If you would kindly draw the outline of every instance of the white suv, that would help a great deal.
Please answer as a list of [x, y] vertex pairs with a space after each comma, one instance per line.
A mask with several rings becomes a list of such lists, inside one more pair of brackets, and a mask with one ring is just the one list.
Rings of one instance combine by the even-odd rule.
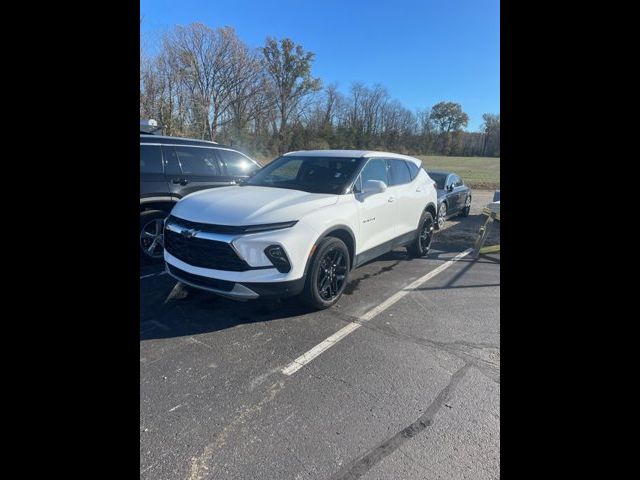
[[416, 158], [391, 153], [347, 150], [293, 151], [280, 157], [240, 184], [192, 193], [178, 202], [165, 222], [164, 256], [168, 273], [184, 284], [231, 298], [244, 300], [270, 296], [286, 297], [301, 294], [306, 303], [317, 308], [328, 308], [340, 298], [351, 270], [399, 246], [405, 246], [413, 256], [423, 256], [428, 252], [433, 232], [437, 198], [435, 184]]

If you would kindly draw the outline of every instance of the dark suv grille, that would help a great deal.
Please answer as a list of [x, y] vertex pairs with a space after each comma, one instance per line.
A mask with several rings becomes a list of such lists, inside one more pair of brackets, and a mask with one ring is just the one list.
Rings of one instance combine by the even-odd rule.
[[219, 241], [193, 237], [189, 238], [165, 228], [164, 239], [164, 248], [173, 256], [193, 266], [220, 270], [233, 271], [246, 271], [252, 269], [245, 261], [239, 258], [233, 249], [228, 243]]
[[197, 286], [202, 286], [228, 292], [234, 288], [235, 284], [234, 282], [210, 278], [197, 275], [186, 272], [171, 265], [167, 264], [170, 272], [177, 277], [185, 281], [193, 284]]

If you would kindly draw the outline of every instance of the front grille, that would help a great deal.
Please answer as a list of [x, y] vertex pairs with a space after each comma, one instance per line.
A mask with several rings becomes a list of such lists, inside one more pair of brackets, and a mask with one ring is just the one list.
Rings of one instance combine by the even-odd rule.
[[217, 290], [229, 292], [234, 288], [235, 283], [230, 281], [215, 279], [189, 273], [175, 267], [169, 264], [166, 265], [172, 274], [181, 279], [197, 286], [201, 286], [215, 289]]
[[214, 240], [193, 237], [189, 238], [165, 228], [164, 239], [164, 247], [168, 253], [190, 265], [198, 267], [229, 271], [246, 271], [252, 269], [245, 261], [239, 258], [233, 249], [228, 243]]

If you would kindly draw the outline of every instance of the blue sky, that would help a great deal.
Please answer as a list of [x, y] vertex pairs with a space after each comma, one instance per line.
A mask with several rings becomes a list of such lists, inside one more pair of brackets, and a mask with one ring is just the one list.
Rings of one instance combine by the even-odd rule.
[[387, 88], [391, 96], [410, 109], [425, 108], [443, 100], [459, 102], [470, 117], [469, 130], [477, 130], [482, 122], [482, 113], [500, 113], [500, 69], [499, 0], [283, 0], [140, 0], [142, 39], [151, 50], [165, 31], [177, 24], [182, 25], [197, 21], [212, 27], [233, 26], [241, 39], [251, 47], [262, 46], [266, 37], [290, 38], [316, 54], [312, 73], [327, 83], [337, 82], [341, 91], [346, 94], [352, 81], [360, 81], [368, 85], [379, 83]]

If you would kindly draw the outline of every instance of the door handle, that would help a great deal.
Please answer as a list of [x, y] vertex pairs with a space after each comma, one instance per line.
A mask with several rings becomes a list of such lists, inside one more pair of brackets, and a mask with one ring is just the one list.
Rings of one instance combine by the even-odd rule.
[[421, 192], [422, 191], [421, 187], [417, 187], [416, 190], [416, 192]]
[[184, 185], [188, 184], [188, 181], [186, 179], [182, 178], [180, 179], [174, 179], [171, 181], [175, 184], [179, 184], [184, 186]]
[[393, 197], [389, 197], [388, 199], [388, 203], [389, 201], [390, 203], [394, 201], [396, 199]]

